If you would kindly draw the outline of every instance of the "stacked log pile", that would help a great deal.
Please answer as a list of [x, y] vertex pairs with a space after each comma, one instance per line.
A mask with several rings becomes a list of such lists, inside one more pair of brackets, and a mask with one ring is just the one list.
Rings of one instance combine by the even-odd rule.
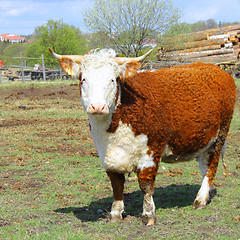
[[160, 60], [186, 62], [195, 62], [199, 61], [212, 63], [216, 63], [226, 61], [236, 61], [238, 56], [240, 52], [240, 24], [236, 25], [214, 29], [207, 30], [203, 32], [192, 33], [164, 39], [163, 44], [159, 51], [158, 59]]

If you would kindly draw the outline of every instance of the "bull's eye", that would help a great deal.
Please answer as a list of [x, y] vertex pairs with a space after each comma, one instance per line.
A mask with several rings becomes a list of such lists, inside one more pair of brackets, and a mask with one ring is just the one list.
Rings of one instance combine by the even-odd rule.
[[82, 80], [82, 83], [86, 82], [86, 79], [84, 77]]
[[112, 78], [111, 83], [115, 83], [115, 80], [113, 79]]

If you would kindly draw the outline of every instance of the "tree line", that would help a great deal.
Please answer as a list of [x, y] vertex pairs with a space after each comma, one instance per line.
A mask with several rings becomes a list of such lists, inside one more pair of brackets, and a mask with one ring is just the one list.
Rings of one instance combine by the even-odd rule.
[[191, 24], [178, 22], [181, 16], [180, 11], [173, 5], [172, 1], [159, 0], [95, 0], [95, 5], [84, 13], [84, 18], [86, 25], [90, 31], [89, 33], [83, 33], [79, 28], [64, 23], [63, 20], [48, 20], [46, 24], [36, 27], [34, 32], [28, 41], [21, 43], [12, 44], [4, 42], [0, 42], [0, 60], [10, 65], [19, 65], [19, 52], [21, 52], [27, 66], [33, 66], [37, 63], [41, 63], [41, 54], [44, 54], [45, 62], [47, 67], [56, 67], [57, 63], [51, 56], [47, 48], [50, 47], [59, 54], [74, 54], [79, 55], [84, 54], [92, 49], [99, 48], [113, 48], [122, 56], [137, 56], [148, 50], [145, 48], [145, 44], [153, 40], [161, 45], [161, 42], [164, 37], [200, 31], [217, 27], [235, 24], [235, 23], [216, 22], [213, 18], [205, 21], [201, 21]]

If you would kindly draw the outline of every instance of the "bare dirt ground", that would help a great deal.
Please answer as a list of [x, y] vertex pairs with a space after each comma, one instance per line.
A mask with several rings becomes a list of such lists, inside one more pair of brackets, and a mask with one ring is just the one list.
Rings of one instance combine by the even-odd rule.
[[[52, 116], [48, 117], [43, 116], [39, 117], [38, 112], [50, 109], [55, 105], [63, 111], [71, 109], [74, 111], [83, 111], [81, 104], [79, 93], [78, 84], [64, 85], [65, 86], [58, 85], [39, 87], [34, 87], [34, 83], [32, 86], [19, 88], [15, 87], [0, 89], [0, 97], [4, 100], [4, 104], [1, 107], [2, 111], [10, 109], [15, 115], [10, 115], [5, 119], [0, 117], [0, 127], [12, 127], [13, 129], [19, 126], [28, 125], [47, 125], [55, 124], [57, 121], [59, 134], [61, 133], [61, 123], [64, 129], [68, 128], [64, 134], [70, 135], [74, 138], [83, 140], [88, 140], [90, 145], [91, 145], [90, 150], [82, 149], [77, 149], [85, 156], [97, 156], [97, 153], [94, 149], [89, 130], [84, 136], [81, 129], [88, 128], [88, 121], [86, 115], [82, 117], [67, 117], [63, 118], [59, 117], [55, 117], [53, 111]], [[70, 148], [60, 144], [56, 150], [67, 156], [76, 150], [68, 146]], [[227, 142], [238, 145], [240, 141], [240, 134], [236, 134], [233, 136], [230, 132]], [[36, 110], [36, 114], [30, 117], [24, 117], [24, 114], [19, 117], [18, 112], [27, 112], [32, 110]], [[236, 109], [240, 109], [240, 88], [237, 89]], [[47, 133], [43, 134], [40, 133], [36, 136], [42, 138], [47, 137]], [[49, 146], [43, 146], [42, 150], [49, 151]], [[68, 127], [73, 125], [80, 128], [73, 129]], [[58, 134], [53, 131], [48, 134]], [[66, 99], [66, 102], [61, 102]], [[81, 121], [81, 127], [80, 125], [79, 121]]]
[[[52, 220], [56, 226], [72, 221], [72, 227], [84, 229], [95, 235], [96, 239], [112, 239], [117, 236], [119, 240], [122, 235], [115, 235], [115, 231], [106, 225], [99, 236], [88, 222], [95, 222], [105, 218], [106, 212], [102, 213], [102, 209], [109, 209], [111, 201], [111, 187], [107, 178], [99, 180], [95, 174], [104, 172], [91, 139], [87, 117], [83, 112], [80, 101], [78, 84], [62, 85], [52, 85], [39, 87], [33, 84], [22, 87], [12, 87], [0, 88], [0, 108], [2, 112], [0, 118], [0, 127], [3, 132], [3, 137], [0, 141], [2, 150], [0, 161], [0, 195], [8, 197], [8, 204], [17, 210], [17, 206], [13, 196], [25, 196], [26, 201], [21, 203], [27, 210], [29, 206], [37, 210], [42, 203], [36, 195], [40, 194], [44, 200], [48, 193], [43, 193], [43, 189], [54, 184], [58, 186], [55, 190], [54, 199], [56, 198]], [[167, 228], [173, 228], [175, 238], [181, 226], [182, 208], [190, 205], [199, 188], [195, 181], [200, 175], [198, 170], [190, 169], [189, 175], [184, 176], [185, 172], [180, 166], [173, 169], [159, 169], [159, 178], [165, 180], [157, 181], [155, 195], [159, 200], [156, 204], [157, 208], [166, 209], [169, 218], [165, 219], [163, 223], [156, 228], [156, 233], [161, 231], [167, 235]], [[137, 188], [135, 182], [129, 177], [126, 189], [125, 200], [129, 203], [127, 207], [128, 214], [123, 224], [119, 226], [119, 231], [128, 234], [128, 239], [134, 239], [141, 235], [147, 237], [145, 228], [139, 228], [137, 233], [133, 233], [135, 229], [129, 230], [129, 221], [139, 221], [142, 205], [142, 196], [140, 191], [132, 191]], [[234, 163], [231, 167], [232, 180], [239, 187], [240, 167], [240, 143], [240, 126], [236, 126], [229, 134], [228, 142], [231, 148], [227, 156], [228, 160], [235, 159]], [[20, 211], [19, 215], [10, 211], [5, 217], [0, 216], [0, 228], [22, 223], [44, 217], [39, 213], [26, 214]], [[56, 180], [58, 175], [63, 177], [70, 168], [73, 172], [75, 168], [80, 168], [81, 177], [77, 179], [73, 177], [65, 180]], [[66, 190], [63, 194], [60, 188], [75, 188], [84, 193], [87, 200], [79, 207], [79, 198], [74, 195], [74, 191]], [[211, 227], [205, 225], [200, 232], [205, 239], [211, 239]], [[220, 236], [223, 233], [230, 237], [229, 226], [223, 227], [214, 233]], [[236, 120], [239, 124], [240, 100], [240, 90], [238, 87], [236, 106], [238, 116]], [[212, 217], [208, 215], [208, 218], [199, 217], [211, 223], [222, 221], [219, 216]], [[58, 157], [69, 159], [66, 167], [57, 162]], [[191, 195], [190, 199], [180, 201], [170, 194], [172, 192], [185, 198]], [[187, 219], [188, 224], [197, 224], [198, 219], [191, 215]], [[50, 231], [47, 223], [38, 227], [38, 231], [43, 232]], [[223, 176], [214, 184], [225, 189], [228, 185], [222, 182]], [[90, 166], [96, 170], [87, 180], [86, 168], [89, 172]], [[232, 224], [239, 224], [240, 216], [234, 215]], [[52, 164], [55, 160], [59, 167], [57, 175]], [[171, 217], [172, 211], [179, 215], [179, 219]], [[26, 232], [30, 231], [28, 235], [35, 234], [33, 230], [27, 228]], [[94, 163], [89, 163], [88, 157], [94, 159]], [[163, 219], [162, 213], [158, 212], [158, 218]], [[239, 203], [235, 203], [235, 208], [239, 211]], [[69, 213], [73, 214], [77, 222], [71, 217]], [[183, 238], [190, 236], [182, 233]], [[194, 239], [194, 231], [190, 234]], [[137, 227], [135, 222], [132, 227]], [[57, 220], [54, 215], [58, 214]], [[170, 211], [169, 207], [175, 209]], [[71, 207], [77, 205], [78, 207]]]

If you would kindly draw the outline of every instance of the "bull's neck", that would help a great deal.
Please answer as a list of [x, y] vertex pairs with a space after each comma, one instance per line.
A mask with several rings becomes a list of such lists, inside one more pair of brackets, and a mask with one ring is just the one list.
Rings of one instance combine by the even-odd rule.
[[91, 126], [91, 129], [92, 131], [96, 129], [101, 130], [99, 129], [103, 130], [107, 130], [111, 122], [112, 116], [114, 114], [110, 114], [110, 113], [106, 115], [94, 115], [88, 114], [89, 122]]

